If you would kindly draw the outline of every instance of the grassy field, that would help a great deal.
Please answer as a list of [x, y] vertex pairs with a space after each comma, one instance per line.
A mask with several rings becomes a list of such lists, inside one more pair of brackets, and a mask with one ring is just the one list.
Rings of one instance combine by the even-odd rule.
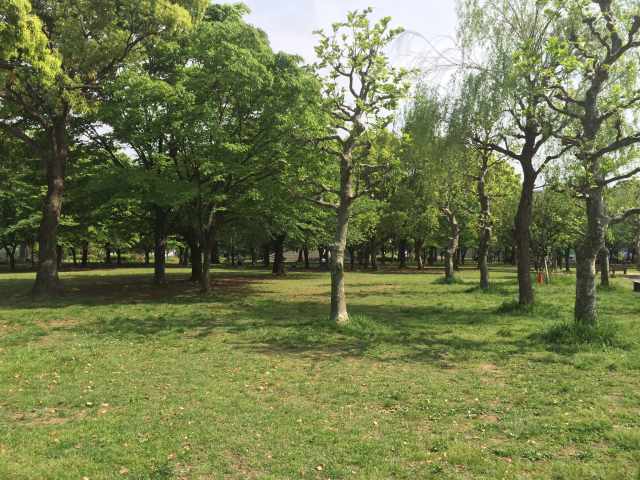
[[610, 289], [601, 291], [602, 341], [586, 344], [564, 342], [572, 312], [573, 278], [561, 276], [537, 291], [540, 304], [533, 313], [522, 314], [502, 306], [516, 296], [515, 274], [509, 269], [493, 272], [495, 287], [487, 294], [474, 289], [477, 272], [464, 272], [462, 284], [443, 285], [436, 274], [396, 273], [354, 273], [347, 276], [353, 323], [341, 329], [327, 323], [328, 274], [297, 272], [278, 280], [263, 272], [215, 270], [213, 294], [203, 298], [187, 280], [187, 270], [171, 269], [171, 286], [157, 290], [149, 284], [150, 272], [141, 268], [63, 274], [68, 294], [53, 303], [33, 304], [25, 294], [31, 283], [31, 274], [0, 274], [0, 478], [12, 480], [55, 479], [530, 479], [640, 479], [640, 300], [628, 281], [618, 278]]

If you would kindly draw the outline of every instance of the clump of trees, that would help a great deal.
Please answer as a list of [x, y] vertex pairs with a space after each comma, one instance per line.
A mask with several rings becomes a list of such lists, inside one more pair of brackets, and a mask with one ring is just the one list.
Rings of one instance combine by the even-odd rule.
[[535, 302], [531, 269], [570, 269], [575, 255], [577, 282], [574, 318], [582, 324], [597, 322], [596, 264], [602, 264], [602, 284], [608, 283], [609, 261], [640, 262], [640, 191], [638, 187], [640, 10], [637, 2], [601, 0], [459, 0], [459, 41], [464, 60], [445, 86], [422, 81], [418, 73], [394, 67], [387, 50], [403, 31], [392, 27], [390, 18], [374, 20], [371, 9], [353, 12], [326, 32], [318, 32], [317, 64], [307, 66], [296, 56], [272, 50], [265, 32], [247, 23], [245, 5], [213, 4], [207, 0], [109, 1], [96, 2], [7, 0], [0, 7], [0, 244], [10, 268], [17, 268], [16, 255], [31, 259], [37, 272], [33, 294], [49, 296], [60, 293], [59, 269], [64, 261], [73, 265], [153, 263], [153, 280], [160, 288], [168, 282], [166, 261], [171, 250], [181, 265], [191, 265], [191, 278], [205, 294], [211, 289], [210, 266], [220, 263], [269, 267], [275, 275], [286, 275], [286, 251], [297, 251], [297, 268], [312, 268], [311, 256], [331, 274], [331, 320], [348, 323], [346, 269], [376, 269], [392, 261], [399, 268], [442, 268], [445, 282], [456, 282], [456, 272], [468, 263], [478, 267], [480, 289], [490, 289], [490, 262], [517, 264], [519, 303], [526, 308]]

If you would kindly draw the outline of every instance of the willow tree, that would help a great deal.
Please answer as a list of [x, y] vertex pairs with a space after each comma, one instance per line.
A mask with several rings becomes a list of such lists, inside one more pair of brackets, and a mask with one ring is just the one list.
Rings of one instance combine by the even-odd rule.
[[98, 100], [101, 87], [106, 79], [116, 74], [125, 62], [139, 51], [146, 41], [175, 27], [189, 25], [190, 17], [187, 11], [171, 0], [102, 0], [98, 1], [54, 0], [31, 1], [25, 0], [4, 0], [0, 5], [0, 17], [4, 20], [0, 32], [0, 127], [25, 143], [41, 158], [46, 171], [47, 189], [39, 235], [39, 265], [33, 293], [51, 295], [60, 290], [57, 256], [57, 232], [60, 220], [65, 180], [65, 173], [73, 141], [83, 117]]
[[[357, 198], [368, 193], [371, 174], [386, 169], [385, 163], [370, 162], [370, 153], [373, 139], [391, 123], [397, 104], [408, 91], [407, 70], [392, 68], [385, 51], [403, 29], [390, 27], [391, 18], [385, 17], [373, 24], [369, 17], [372, 12], [371, 8], [361, 11], [353, 11], [348, 14], [346, 21], [333, 24], [330, 34], [319, 31], [320, 41], [315, 50], [320, 62], [315, 66], [324, 83], [325, 107], [330, 120], [330, 133], [323, 139], [323, 149], [331, 154], [339, 163], [339, 187], [333, 188], [326, 186], [317, 202], [336, 210], [337, 224], [331, 255], [331, 320], [339, 323], [346, 323], [349, 319], [347, 308], [344, 273], [344, 260], [352, 205]], [[329, 200], [324, 195], [334, 197]]]
[[[487, 142], [486, 146], [518, 163], [522, 170], [522, 182], [519, 202], [515, 220], [514, 232], [518, 269], [519, 303], [524, 306], [534, 304], [534, 294], [531, 277], [531, 246], [530, 229], [532, 221], [534, 191], [539, 178], [550, 163], [561, 157], [567, 148], [560, 147], [553, 134], [562, 129], [564, 125], [546, 104], [544, 95], [547, 70], [551, 62], [544, 46], [551, 33], [551, 22], [544, 14], [544, 6], [536, 0], [460, 0], [459, 7], [461, 18], [461, 41], [470, 54], [465, 67], [474, 68], [479, 67], [494, 77], [493, 85], [502, 101], [503, 124], [498, 141]], [[473, 64], [471, 54], [481, 52], [480, 66]]]
[[640, 205], [613, 216], [608, 212], [605, 200], [605, 190], [611, 185], [639, 174], [640, 169], [635, 162], [640, 142], [640, 129], [634, 114], [640, 106], [640, 82], [638, 67], [640, 60], [640, 5], [637, 1], [585, 0], [544, 2], [550, 7], [548, 14], [555, 24], [555, 35], [547, 41], [546, 48], [553, 61], [548, 80], [550, 93], [544, 97], [549, 106], [572, 125], [560, 137], [564, 143], [572, 148], [574, 155], [571, 184], [584, 199], [587, 222], [585, 230], [578, 242], [576, 257], [577, 282], [575, 304], [575, 320], [581, 324], [594, 325], [597, 321], [596, 259], [605, 246], [605, 238], [608, 226], [640, 212]]
[[422, 194], [416, 197], [424, 211], [433, 210], [438, 212], [446, 245], [444, 271], [446, 281], [452, 283], [455, 279], [454, 260], [459, 248], [462, 229], [467, 224], [470, 211], [469, 205], [473, 204], [473, 185], [468, 173], [470, 168], [468, 150], [464, 143], [466, 131], [462, 126], [464, 118], [454, 98], [448, 98], [422, 87], [418, 89], [406, 116], [404, 130], [407, 140], [403, 155], [414, 182], [423, 184], [420, 189], [415, 189]]

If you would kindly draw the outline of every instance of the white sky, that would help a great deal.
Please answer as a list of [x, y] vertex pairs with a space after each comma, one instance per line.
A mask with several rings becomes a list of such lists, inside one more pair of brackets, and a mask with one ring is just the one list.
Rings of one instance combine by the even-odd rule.
[[315, 60], [314, 48], [318, 39], [312, 32], [319, 29], [328, 30], [333, 22], [344, 20], [348, 11], [365, 8], [369, 6], [374, 7], [374, 17], [391, 16], [393, 27], [402, 26], [408, 31], [417, 33], [422, 38], [405, 36], [394, 47], [390, 54], [394, 63], [405, 66], [431, 67], [435, 63], [447, 63], [440, 57], [437, 61], [435, 51], [447, 53], [453, 47], [456, 31], [455, 0], [243, 0], [253, 10], [248, 19], [251, 23], [267, 32], [274, 50], [300, 54], [308, 63]]

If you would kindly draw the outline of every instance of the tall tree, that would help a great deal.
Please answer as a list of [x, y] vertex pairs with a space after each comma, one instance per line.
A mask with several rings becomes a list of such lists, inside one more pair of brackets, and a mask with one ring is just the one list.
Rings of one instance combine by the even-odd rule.
[[522, 170], [522, 187], [516, 216], [514, 233], [518, 268], [519, 304], [529, 305], [535, 302], [530, 270], [531, 258], [530, 228], [532, 221], [534, 192], [538, 179], [550, 163], [562, 156], [564, 150], [557, 145], [552, 134], [563, 127], [546, 104], [544, 94], [547, 69], [550, 64], [545, 45], [551, 33], [551, 22], [544, 16], [544, 6], [536, 0], [461, 0], [459, 7], [461, 18], [461, 41], [468, 52], [480, 52], [483, 56], [478, 66], [469, 61], [465, 66], [474, 68], [478, 67], [492, 74], [494, 78], [492, 82], [503, 102], [504, 122], [499, 141], [485, 144], [495, 152], [518, 162]]
[[349, 12], [346, 21], [333, 24], [330, 34], [319, 31], [320, 43], [315, 49], [320, 62], [315, 66], [324, 83], [325, 107], [330, 120], [330, 133], [323, 140], [323, 149], [333, 155], [339, 165], [339, 185], [338, 189], [326, 187], [323, 193], [332, 196], [332, 200], [317, 198], [318, 202], [335, 209], [337, 220], [336, 231], [331, 251], [331, 320], [338, 323], [346, 323], [349, 319], [345, 289], [344, 262], [352, 204], [357, 198], [368, 193], [371, 182], [367, 180], [371, 175], [386, 169], [384, 164], [368, 163], [374, 138], [389, 125], [399, 101], [409, 91], [406, 83], [407, 71], [391, 67], [385, 50], [403, 30], [390, 28], [391, 19], [387, 17], [372, 24], [370, 17], [372, 9]]
[[71, 0], [5, 0], [0, 5], [0, 17], [6, 19], [0, 32], [0, 81], [4, 85], [0, 92], [0, 127], [24, 142], [41, 158], [46, 171], [47, 187], [39, 236], [39, 266], [33, 293], [46, 295], [55, 294], [60, 288], [57, 267], [57, 233], [61, 212], [66, 168], [70, 153], [70, 147], [82, 117], [98, 99], [101, 86], [106, 79], [116, 74], [122, 65], [137, 52], [142, 44], [151, 38], [179, 25], [189, 25], [189, 13], [176, 3], [169, 0], [146, 1], [130, 0], [103, 0], [90, 2]]
[[605, 200], [605, 191], [608, 186], [640, 174], [640, 167], [633, 166], [640, 138], [640, 130], [631, 115], [633, 110], [640, 107], [640, 85], [638, 66], [640, 59], [640, 5], [634, 1], [590, 0], [571, 0], [562, 2], [545, 2], [550, 8], [547, 15], [555, 22], [555, 35], [546, 42], [546, 49], [553, 61], [547, 80], [550, 92], [545, 98], [548, 106], [572, 124], [560, 137], [564, 143], [572, 148], [575, 155], [571, 183], [584, 199], [587, 220], [585, 231], [578, 243], [576, 254], [576, 268], [577, 280], [575, 304], [575, 320], [582, 324], [595, 324], [597, 320], [597, 294], [595, 278], [596, 259], [605, 246], [606, 231], [610, 224], [622, 221], [633, 214], [640, 214], [640, 205], [614, 217], [609, 214]]

